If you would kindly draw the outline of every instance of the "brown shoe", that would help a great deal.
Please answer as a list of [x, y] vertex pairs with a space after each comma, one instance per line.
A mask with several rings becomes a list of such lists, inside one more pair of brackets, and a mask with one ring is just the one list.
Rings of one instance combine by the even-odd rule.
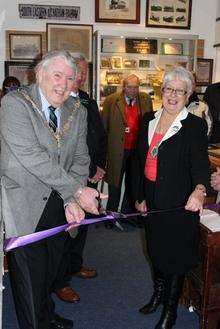
[[75, 273], [74, 275], [80, 278], [86, 279], [90, 279], [96, 277], [97, 275], [97, 271], [94, 269], [83, 267], [82, 267], [79, 272]]
[[80, 301], [80, 297], [78, 293], [75, 291], [69, 286], [63, 288], [55, 290], [54, 292], [57, 296], [60, 299], [65, 302], [72, 303], [76, 303]]

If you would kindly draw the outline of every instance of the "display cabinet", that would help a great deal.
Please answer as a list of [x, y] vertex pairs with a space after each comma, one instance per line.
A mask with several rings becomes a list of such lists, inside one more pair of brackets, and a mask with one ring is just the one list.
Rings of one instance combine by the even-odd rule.
[[196, 63], [196, 49], [198, 36], [194, 35], [184, 35], [180, 34], [176, 35], [152, 34], [131, 33], [121, 35], [115, 32], [111, 35], [96, 30], [94, 34], [94, 73], [94, 96], [101, 108], [106, 96], [121, 89], [121, 82], [124, 77], [131, 74], [136, 74], [140, 79], [140, 90], [149, 93], [152, 98], [155, 111], [161, 106], [161, 83], [164, 71], [175, 65], [181, 65], [190, 70], [194, 70]]

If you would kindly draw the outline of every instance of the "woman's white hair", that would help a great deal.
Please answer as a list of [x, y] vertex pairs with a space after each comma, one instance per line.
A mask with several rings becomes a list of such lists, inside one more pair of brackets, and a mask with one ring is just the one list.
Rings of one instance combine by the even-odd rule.
[[167, 84], [168, 83], [176, 79], [180, 80], [186, 83], [187, 89], [187, 94], [189, 95], [192, 93], [194, 84], [194, 78], [192, 73], [183, 67], [182, 66], [178, 66], [165, 72], [162, 84], [162, 88], [166, 86]]

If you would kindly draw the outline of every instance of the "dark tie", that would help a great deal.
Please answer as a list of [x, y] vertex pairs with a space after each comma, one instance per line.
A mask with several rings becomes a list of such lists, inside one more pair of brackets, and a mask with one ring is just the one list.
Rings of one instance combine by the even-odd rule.
[[56, 132], [57, 126], [57, 117], [55, 113], [56, 108], [52, 107], [54, 106], [50, 106], [48, 107], [50, 111], [49, 120], [49, 126], [54, 130], [52, 131]]
[[133, 107], [132, 106], [133, 99], [129, 99], [129, 107]]

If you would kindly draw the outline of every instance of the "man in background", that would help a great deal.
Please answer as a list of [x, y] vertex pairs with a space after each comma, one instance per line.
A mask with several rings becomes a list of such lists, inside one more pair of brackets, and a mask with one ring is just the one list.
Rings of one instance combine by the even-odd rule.
[[209, 143], [220, 143], [220, 82], [209, 85], [206, 89], [203, 100], [207, 103], [212, 119], [212, 128], [211, 133], [209, 139]]
[[[75, 81], [72, 86], [71, 97], [76, 100], [80, 100], [80, 102], [87, 110], [87, 144], [90, 158], [89, 175], [87, 186], [97, 189], [98, 182], [102, 180], [105, 174], [107, 138], [96, 101], [90, 98], [88, 94], [80, 88], [84, 87], [87, 78], [88, 70], [88, 63], [82, 55], [79, 55], [74, 57], [77, 67], [78, 72]], [[97, 276], [97, 270], [83, 266], [83, 253], [87, 236], [88, 226], [87, 225], [79, 227], [77, 235], [71, 239], [69, 246], [67, 249], [65, 257], [63, 257], [63, 263], [54, 286], [54, 290], [58, 298], [66, 302], [75, 303], [80, 300], [80, 296], [70, 285], [71, 276], [73, 275], [85, 279], [90, 279]], [[87, 214], [87, 217], [91, 217], [91, 214]]]
[[[132, 157], [135, 150], [140, 121], [145, 112], [149, 112], [153, 110], [151, 98], [148, 94], [139, 91], [139, 87], [140, 83], [139, 78], [133, 74], [124, 79], [121, 93], [120, 91], [106, 97], [103, 106], [102, 117], [105, 129], [106, 129], [108, 139], [107, 156], [107, 166], [105, 178], [108, 185], [108, 195], [107, 210], [112, 211], [118, 211], [120, 199], [123, 176], [125, 175], [125, 190], [122, 203], [121, 210], [122, 213], [131, 213], [135, 211], [134, 202], [130, 193], [130, 170]], [[111, 223], [107, 223], [105, 227], [112, 227]]]

